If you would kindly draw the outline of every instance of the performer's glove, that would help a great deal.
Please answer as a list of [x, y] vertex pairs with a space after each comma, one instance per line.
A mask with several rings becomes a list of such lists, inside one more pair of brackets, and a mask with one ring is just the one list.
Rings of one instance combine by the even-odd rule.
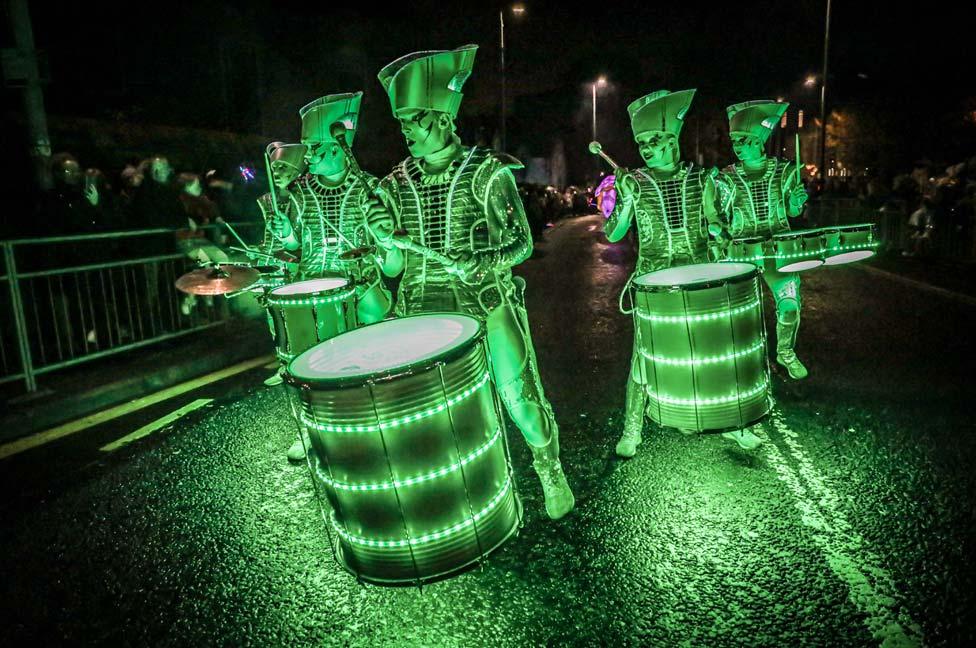
[[619, 175], [615, 176], [614, 188], [618, 201], [632, 201], [637, 188], [636, 180], [633, 177], [630, 172], [620, 170]]
[[790, 207], [790, 211], [796, 214], [801, 213], [804, 205], [808, 199], [808, 195], [805, 189], [801, 186], [796, 186], [789, 194], [788, 199]]
[[485, 251], [473, 252], [465, 251], [451, 256], [455, 261], [455, 265], [452, 272], [459, 277], [462, 282], [470, 284], [480, 283], [492, 268], [492, 258], [490, 251]]
[[368, 228], [379, 246], [387, 250], [391, 249], [393, 245], [394, 220], [392, 215], [379, 198], [373, 197], [366, 202], [366, 223]]

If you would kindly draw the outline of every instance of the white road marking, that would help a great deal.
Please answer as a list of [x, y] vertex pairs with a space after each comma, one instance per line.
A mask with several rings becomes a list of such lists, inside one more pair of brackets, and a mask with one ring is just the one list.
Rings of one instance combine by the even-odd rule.
[[923, 646], [922, 630], [899, 602], [899, 595], [892, 576], [882, 565], [882, 561], [850, 524], [841, 509], [838, 496], [829, 486], [825, 477], [817, 470], [799, 442], [799, 436], [790, 429], [777, 408], [768, 420], [781, 436], [798, 468], [794, 470], [778, 446], [767, 437], [764, 447], [767, 460], [794, 496], [796, 509], [800, 512], [803, 524], [811, 529], [811, 536], [823, 552], [832, 572], [849, 587], [849, 598], [865, 616], [865, 622], [874, 637], [884, 647]]
[[174, 411], [154, 421], [119, 439], [100, 448], [101, 451], [108, 452], [116, 450], [134, 441], [147, 436], [172, 423], [188, 413], [198, 409], [211, 403], [215, 399], [208, 398], [195, 400], [189, 404]]

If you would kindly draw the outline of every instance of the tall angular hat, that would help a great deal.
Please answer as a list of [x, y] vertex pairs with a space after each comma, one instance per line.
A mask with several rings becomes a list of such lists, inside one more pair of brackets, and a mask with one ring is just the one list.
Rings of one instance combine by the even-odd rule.
[[684, 118], [694, 97], [696, 90], [691, 89], [673, 92], [665, 90], [655, 91], [636, 100], [628, 106], [628, 110], [634, 135], [636, 136], [649, 131], [664, 131], [678, 136], [684, 123]]
[[354, 139], [358, 121], [362, 92], [329, 95], [316, 99], [300, 109], [299, 114], [302, 122], [301, 133], [301, 142], [305, 144], [312, 142], [332, 142], [336, 139], [330, 134], [330, 128], [333, 123], [340, 121], [346, 126], [347, 142], [351, 146]]
[[304, 157], [307, 151], [307, 147], [303, 144], [289, 143], [288, 144], [276, 141], [269, 144], [266, 148], [269, 164], [273, 167], [286, 166], [290, 167], [297, 172], [302, 172], [305, 166], [305, 162]]
[[790, 104], [783, 102], [776, 102], [769, 100], [755, 100], [735, 104], [727, 107], [730, 136], [756, 136], [763, 144], [779, 123], [782, 116]]
[[463, 97], [462, 86], [471, 74], [478, 45], [466, 45], [454, 50], [417, 52], [406, 55], [385, 66], [377, 75], [389, 97], [394, 116], [403, 111], [421, 109], [445, 112], [456, 118]]

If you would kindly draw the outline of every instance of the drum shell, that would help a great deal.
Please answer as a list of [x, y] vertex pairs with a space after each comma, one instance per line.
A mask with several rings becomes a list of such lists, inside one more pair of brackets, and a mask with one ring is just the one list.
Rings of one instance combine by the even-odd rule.
[[728, 252], [728, 261], [749, 263], [759, 266], [763, 264], [766, 254], [765, 244], [767, 240], [760, 237], [735, 238], [730, 242]]
[[800, 231], [786, 232], [774, 235], [772, 244], [774, 249], [774, 254], [776, 269], [782, 272], [798, 272], [818, 267], [823, 264], [825, 244], [823, 233], [819, 230], [810, 230], [808, 231]]
[[876, 233], [876, 224], [870, 223], [824, 228], [823, 230], [825, 241], [825, 265], [839, 265], [859, 261], [873, 256], [879, 244]]
[[[506, 540], [519, 527], [521, 512], [510, 478], [509, 465], [482, 337], [467, 352], [448, 362], [435, 363], [427, 368], [346, 387], [303, 386], [298, 389], [303, 419], [333, 426], [370, 426], [377, 429], [354, 432], [324, 431], [308, 425], [313, 476], [332, 509], [340, 560], [349, 571], [364, 579], [383, 584], [407, 584], [437, 579], [469, 566]], [[391, 547], [364, 545], [349, 537], [403, 540], [454, 527], [477, 512], [485, 512], [476, 523], [441, 538], [409, 546]], [[404, 413], [418, 413], [473, 389], [470, 394], [441, 411], [387, 428], [387, 423], [404, 419]], [[352, 490], [338, 485], [391, 484], [399, 485], [376, 490]], [[417, 483], [406, 483], [411, 479], [439, 472], [447, 466], [455, 469]]]
[[[275, 301], [272, 296], [268, 301], [268, 311], [272, 319], [275, 346], [278, 357], [285, 363], [316, 344], [358, 327], [355, 293], [349, 285], [332, 291], [318, 293], [289, 295], [290, 299]], [[302, 303], [303, 297], [314, 303]]]
[[[746, 277], [734, 278], [716, 286], [688, 290], [679, 288], [669, 291], [649, 291], [636, 287], [635, 325], [637, 330], [639, 359], [649, 399], [648, 417], [662, 425], [699, 431], [714, 431], [743, 428], [756, 422], [768, 413], [770, 405], [766, 342], [757, 273]], [[722, 403], [701, 403], [709, 399], [722, 399]], [[668, 402], [677, 399], [687, 402]]]

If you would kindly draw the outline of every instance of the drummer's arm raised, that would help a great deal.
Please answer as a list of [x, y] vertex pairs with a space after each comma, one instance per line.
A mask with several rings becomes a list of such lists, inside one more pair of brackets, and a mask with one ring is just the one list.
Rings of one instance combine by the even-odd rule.
[[617, 199], [613, 210], [610, 216], [604, 224], [604, 232], [610, 242], [617, 242], [625, 237], [631, 225], [634, 212], [634, 208], [639, 190], [630, 175], [624, 173], [616, 175], [618, 179], [615, 183], [615, 188]]
[[404, 252], [392, 244], [392, 235], [399, 220], [399, 211], [395, 194], [395, 185], [383, 179], [366, 202], [363, 210], [366, 229], [377, 245], [377, 254], [382, 272], [389, 277], [395, 277], [403, 271], [405, 263]]
[[807, 200], [808, 196], [802, 181], [799, 168], [795, 162], [788, 162], [784, 165], [783, 174], [783, 193], [786, 210], [789, 217], [796, 217], [802, 214], [804, 205]]

